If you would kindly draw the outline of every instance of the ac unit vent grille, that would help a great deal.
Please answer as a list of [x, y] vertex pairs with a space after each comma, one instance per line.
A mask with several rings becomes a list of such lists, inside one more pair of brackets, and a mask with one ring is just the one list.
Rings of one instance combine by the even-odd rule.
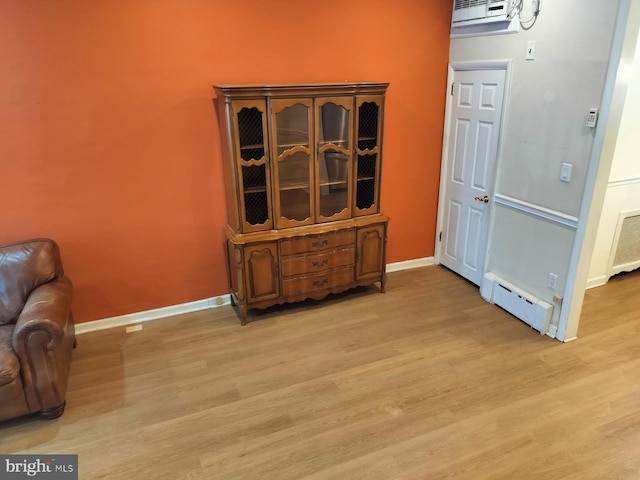
[[613, 265], [614, 269], [621, 266], [640, 262], [640, 215], [635, 215], [624, 218], [620, 232], [615, 254]]
[[486, 5], [487, 1], [488, 0], [455, 0], [454, 9], [455, 10], [459, 10], [467, 8], [469, 8], [477, 6]]

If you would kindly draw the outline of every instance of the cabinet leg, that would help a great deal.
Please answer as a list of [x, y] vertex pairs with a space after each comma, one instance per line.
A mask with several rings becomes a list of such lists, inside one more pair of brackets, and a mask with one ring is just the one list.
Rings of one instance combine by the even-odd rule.
[[247, 321], [247, 317], [248, 309], [246, 304], [240, 304], [239, 307], [241, 318], [241, 325], [246, 325]]
[[383, 274], [383, 275], [380, 282], [380, 289], [381, 293], [385, 293], [386, 278], [386, 274]]

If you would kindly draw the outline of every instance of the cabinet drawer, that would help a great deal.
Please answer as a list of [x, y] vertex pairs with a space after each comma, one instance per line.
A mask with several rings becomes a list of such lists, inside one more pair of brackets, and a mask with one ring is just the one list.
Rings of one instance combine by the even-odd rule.
[[288, 278], [283, 280], [283, 292], [284, 296], [294, 295], [327, 289], [332, 287], [351, 283], [354, 279], [354, 271], [353, 267], [347, 267], [320, 274]]
[[316, 254], [310, 254], [287, 257], [283, 257], [282, 262], [282, 275], [286, 277], [289, 276], [311, 273], [316, 273], [355, 264], [355, 250], [352, 246], [348, 248], [338, 249]]
[[311, 252], [332, 249], [341, 246], [348, 246], [353, 245], [355, 238], [354, 230], [348, 229], [317, 236], [305, 237], [284, 240], [281, 244], [281, 251], [282, 255], [289, 255], [299, 253]]

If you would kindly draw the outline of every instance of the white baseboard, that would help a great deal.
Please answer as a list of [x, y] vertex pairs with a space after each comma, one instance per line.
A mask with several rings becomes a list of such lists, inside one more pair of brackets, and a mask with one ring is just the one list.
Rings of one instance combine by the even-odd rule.
[[416, 268], [435, 265], [434, 257], [426, 257], [422, 258], [416, 259], [411, 260], [398, 262], [387, 264], [386, 269], [387, 273]]
[[193, 312], [226, 305], [230, 304], [230, 295], [221, 296], [180, 304], [129, 314], [112, 317], [94, 321], [80, 323], [75, 325], [76, 334], [81, 334], [106, 329], [130, 325], [163, 318], [170, 316]]
[[610, 276], [604, 275], [596, 277], [587, 280], [586, 289], [589, 289], [597, 287], [604, 285], [608, 282]]
[[[125, 326], [163, 318], [170, 316], [182, 314], [228, 305], [230, 305], [230, 295], [226, 294], [218, 297], [214, 297], [196, 301], [145, 311], [76, 324], [75, 328], [76, 334], [81, 334], [106, 329]], [[424, 258], [392, 263], [387, 265], [386, 272], [392, 272], [427, 266], [435, 264], [433, 256]]]

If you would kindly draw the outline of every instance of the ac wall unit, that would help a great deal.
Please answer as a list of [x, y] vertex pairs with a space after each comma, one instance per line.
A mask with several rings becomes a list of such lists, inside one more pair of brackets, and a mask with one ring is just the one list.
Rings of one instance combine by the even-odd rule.
[[506, 21], [509, 21], [508, 8], [509, 1], [505, 0], [454, 0], [454, 6], [452, 18], [452, 27], [456, 27]]

